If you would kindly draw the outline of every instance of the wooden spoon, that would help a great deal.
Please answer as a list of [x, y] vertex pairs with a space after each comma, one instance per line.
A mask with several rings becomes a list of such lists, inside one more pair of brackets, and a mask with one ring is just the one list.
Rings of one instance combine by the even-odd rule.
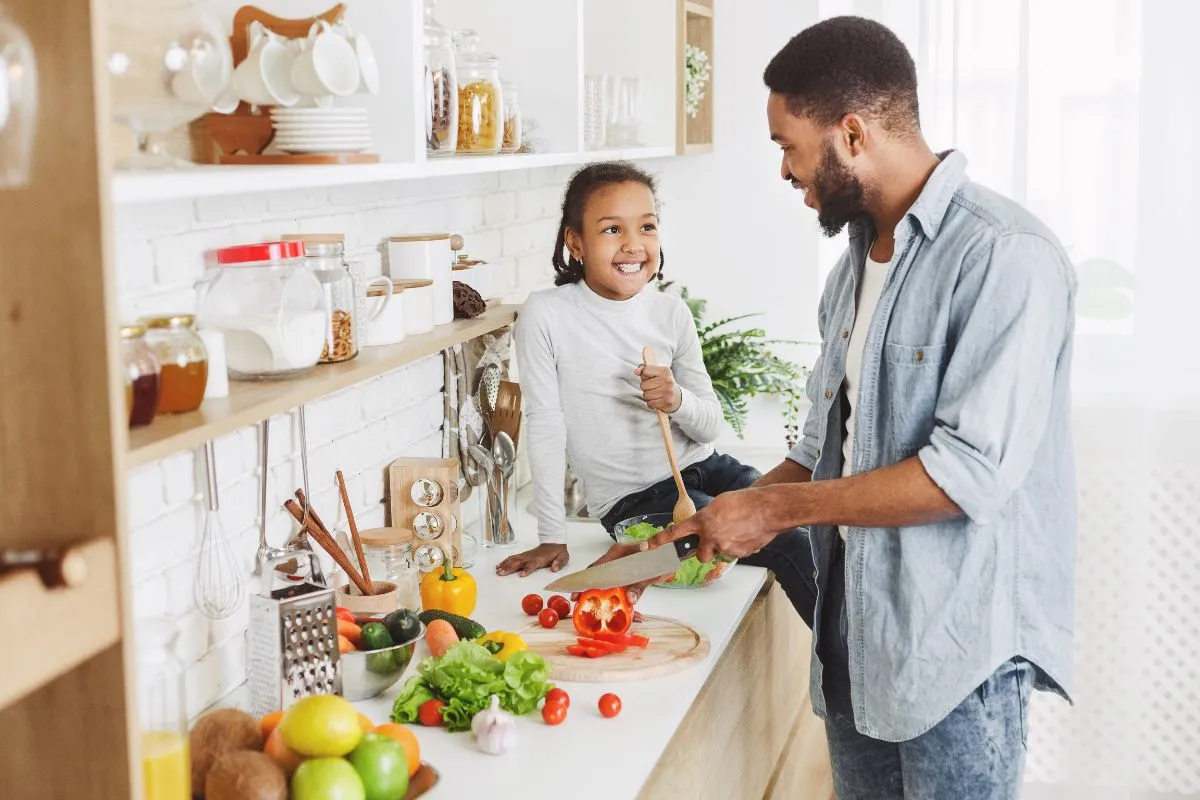
[[[695, 515], [697, 511], [695, 504], [687, 493], [678, 465], [667, 415], [660, 410], [655, 409], [657, 414], [670, 465], [679, 495], [679, 499], [673, 509], [673, 522], [677, 524]], [[649, 345], [643, 349], [643, 366], [659, 366], [654, 350]]]

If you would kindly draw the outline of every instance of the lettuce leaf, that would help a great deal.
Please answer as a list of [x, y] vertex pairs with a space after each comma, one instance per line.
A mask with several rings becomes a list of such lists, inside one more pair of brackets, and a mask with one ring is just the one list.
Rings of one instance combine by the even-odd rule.
[[392, 719], [397, 722], [410, 724], [416, 720], [420, 705], [429, 699], [435, 698], [447, 703], [441, 714], [449, 731], [467, 731], [475, 714], [487, 708], [493, 695], [499, 698], [501, 707], [517, 715], [532, 713], [541, 699], [554, 686], [548, 681], [549, 667], [542, 657], [528, 651], [516, 652], [503, 663], [482, 646], [473, 641], [463, 641], [454, 645], [440, 658], [428, 658], [418, 666], [418, 675], [409, 679], [394, 703]]
[[643, 541], [650, 538], [664, 529], [646, 522], [641, 522], [624, 529], [623, 536], [636, 540]]

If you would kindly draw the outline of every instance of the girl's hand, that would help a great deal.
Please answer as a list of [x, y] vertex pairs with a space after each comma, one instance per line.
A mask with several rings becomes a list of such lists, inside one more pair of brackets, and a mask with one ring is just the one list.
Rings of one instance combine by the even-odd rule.
[[563, 544], [541, 544], [532, 549], [509, 557], [496, 566], [496, 575], [505, 576], [519, 571], [520, 577], [525, 577], [542, 568], [549, 568], [551, 572], [558, 572], [566, 566], [569, 559], [567, 545]]
[[682, 400], [682, 391], [675, 381], [671, 369], [666, 366], [648, 366], [644, 365], [635, 370], [635, 374], [640, 377], [643, 397], [649, 408], [673, 415], [680, 408]]

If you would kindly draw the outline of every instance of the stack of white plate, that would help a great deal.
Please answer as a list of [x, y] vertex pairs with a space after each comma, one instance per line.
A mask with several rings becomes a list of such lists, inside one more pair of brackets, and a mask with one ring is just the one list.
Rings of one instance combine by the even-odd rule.
[[361, 152], [371, 146], [370, 129], [366, 109], [356, 108], [283, 108], [275, 107], [270, 112], [275, 133], [274, 146], [281, 150], [292, 153], [348, 153]]

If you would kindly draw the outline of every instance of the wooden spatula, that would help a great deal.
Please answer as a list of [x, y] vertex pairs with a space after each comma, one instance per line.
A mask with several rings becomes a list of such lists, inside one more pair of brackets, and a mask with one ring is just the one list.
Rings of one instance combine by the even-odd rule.
[[[656, 410], [670, 465], [679, 495], [679, 499], [673, 510], [673, 523], [679, 523], [695, 515], [697, 510], [693, 501], [687, 493], [677, 461], [670, 429], [670, 423], [666, 414], [660, 410]], [[653, 347], [647, 346], [643, 350], [643, 366], [659, 366]]]

